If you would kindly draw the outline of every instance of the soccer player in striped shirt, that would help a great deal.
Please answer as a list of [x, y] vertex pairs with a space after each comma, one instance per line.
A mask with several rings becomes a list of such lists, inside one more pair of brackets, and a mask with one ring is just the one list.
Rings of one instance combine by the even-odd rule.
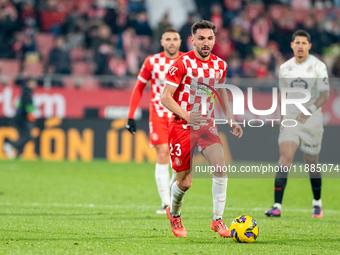
[[169, 68], [175, 60], [181, 53], [179, 50], [181, 43], [180, 34], [172, 28], [167, 28], [162, 35], [161, 44], [165, 51], [147, 57], [139, 73], [137, 82], [133, 90], [130, 100], [130, 106], [128, 116], [127, 128], [133, 135], [136, 131], [136, 124], [134, 120], [134, 115], [142, 96], [143, 91], [148, 82], [150, 81], [151, 91], [150, 112], [149, 119], [149, 129], [150, 143], [152, 147], [155, 147], [157, 154], [157, 161], [155, 171], [155, 178], [162, 205], [161, 209], [156, 212], [158, 214], [165, 214], [166, 207], [170, 205], [170, 187], [176, 179], [176, 175], [174, 170], [170, 181], [169, 166], [168, 133], [169, 120], [171, 113], [168, 109], [164, 107], [160, 101], [161, 95], [164, 87], [166, 74]]
[[[166, 84], [163, 92], [161, 101], [163, 105], [173, 112], [170, 123], [169, 132], [169, 147], [172, 164], [172, 168], [176, 170], [177, 180], [173, 185], [171, 191], [171, 204], [166, 210], [174, 236], [187, 236], [186, 232], [181, 220], [181, 208], [184, 196], [191, 186], [192, 180], [191, 174], [192, 168], [191, 160], [196, 147], [207, 160], [210, 166], [222, 168], [225, 164], [222, 144], [216, 127], [213, 123], [214, 117], [214, 98], [207, 96], [213, 94], [220, 99], [221, 108], [229, 123], [232, 122], [232, 134], [240, 138], [244, 131], [234, 120], [228, 105], [227, 91], [223, 88], [214, 88], [215, 84], [224, 83], [227, 70], [227, 63], [211, 53], [215, 42], [216, 26], [210, 21], [201, 20], [192, 26], [192, 35], [191, 40], [194, 50], [180, 56], [169, 69], [166, 79]], [[213, 199], [213, 213], [211, 229], [223, 237], [230, 237], [230, 232], [222, 218], [226, 200], [227, 178], [226, 173], [222, 171], [216, 171], [213, 175], [212, 191]], [[202, 115], [202, 98], [206, 98], [206, 115]]]

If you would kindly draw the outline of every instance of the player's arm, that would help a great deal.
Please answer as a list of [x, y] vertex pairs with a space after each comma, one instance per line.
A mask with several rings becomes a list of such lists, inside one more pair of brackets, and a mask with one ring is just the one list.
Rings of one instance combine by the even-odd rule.
[[[310, 105], [308, 108], [308, 110], [311, 114], [319, 108], [325, 103], [326, 103], [329, 97], [329, 88], [328, 75], [326, 65], [323, 63], [317, 67], [317, 88], [319, 92], [319, 95], [314, 104]], [[304, 124], [306, 121], [310, 116], [311, 115], [305, 115], [302, 113], [298, 115], [296, 119]]]
[[173, 94], [174, 94], [177, 88], [177, 87], [167, 84], [166, 83], [161, 96], [161, 102], [163, 105], [164, 106], [172, 112], [185, 120], [189, 123], [190, 123], [190, 113], [187, 112], [181, 108], [173, 98]]
[[149, 67], [150, 63], [149, 62], [149, 58], [147, 58], [143, 64], [143, 65], [139, 73], [137, 81], [130, 98], [128, 117], [128, 121], [126, 126], [127, 130], [131, 132], [133, 134], [135, 134], [137, 128], [134, 119], [134, 115], [137, 108], [140, 102], [142, 97], [143, 91], [147, 83], [151, 76], [151, 72]]
[[188, 124], [193, 125], [200, 125], [207, 122], [207, 118], [203, 116], [198, 112], [190, 113], [182, 109], [173, 98], [173, 95], [177, 89], [178, 88], [172, 85], [166, 84], [165, 85], [161, 98], [161, 103], [169, 110], [183, 119], [187, 121]]
[[216, 90], [220, 97], [222, 103], [221, 108], [229, 123], [233, 130], [229, 132], [231, 132], [231, 133], [239, 138], [241, 138], [243, 134], [243, 131], [240, 125], [236, 123], [236, 122], [234, 119], [229, 107], [228, 96], [227, 91], [223, 88], [218, 88]]
[[[322, 105], [328, 101], [329, 97], [329, 90], [325, 90], [321, 91], [319, 95], [314, 104], [316, 106], [316, 110], [317, 109], [322, 106]], [[310, 109], [308, 110], [311, 112], [313, 112]]]

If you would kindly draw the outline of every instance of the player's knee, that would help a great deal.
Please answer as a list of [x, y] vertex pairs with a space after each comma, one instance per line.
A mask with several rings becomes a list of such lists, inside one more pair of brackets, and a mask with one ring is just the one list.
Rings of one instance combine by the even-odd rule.
[[190, 188], [192, 184], [191, 180], [186, 179], [184, 180], [176, 180], [178, 181], [177, 184], [180, 190], [185, 191], [186, 191]]
[[158, 162], [163, 162], [164, 164], [169, 161], [169, 152], [167, 148], [165, 149], [161, 148], [163, 149], [160, 148], [158, 149], [157, 150], [157, 156]]
[[225, 177], [226, 175], [226, 170], [224, 162], [219, 163], [221, 164], [216, 164], [215, 168], [214, 169], [214, 176], [219, 177]]
[[281, 155], [279, 161], [279, 165], [285, 166], [289, 166], [291, 165], [293, 161], [293, 157], [292, 157], [288, 155]]

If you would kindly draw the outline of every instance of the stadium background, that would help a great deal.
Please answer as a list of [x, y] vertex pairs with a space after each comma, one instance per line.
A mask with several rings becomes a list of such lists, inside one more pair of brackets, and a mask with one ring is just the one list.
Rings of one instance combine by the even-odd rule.
[[[58, 161], [67, 159], [89, 161], [95, 158], [106, 158], [109, 162], [156, 161], [155, 151], [149, 147], [148, 134], [148, 110], [150, 95], [149, 87], [144, 91], [143, 98], [136, 116], [138, 131], [133, 137], [125, 129], [129, 98], [140, 67], [146, 57], [161, 50], [159, 41], [163, 30], [170, 24], [179, 30], [182, 40], [181, 50], [185, 52], [192, 49], [189, 44], [190, 28], [194, 21], [205, 19], [213, 21], [218, 29], [214, 53], [227, 61], [229, 83], [239, 84], [242, 89], [252, 85], [254, 92], [255, 108], [266, 109], [271, 105], [271, 88], [277, 86], [278, 66], [293, 55], [290, 48], [291, 35], [296, 29], [303, 28], [311, 34], [313, 46], [311, 52], [326, 63], [329, 72], [331, 88], [330, 98], [323, 108], [325, 128], [324, 139], [320, 162], [339, 162], [340, 88], [340, 36], [340, 1], [279, 0], [275, 1], [252, 1], [230, 0], [220, 1], [188, 0], [161, 1], [151, 0], [39, 0], [21, 1], [0, 0], [0, 149], [5, 138], [17, 139], [18, 135], [11, 119], [15, 113], [15, 103], [18, 98], [22, 79], [28, 76], [37, 77], [40, 86], [35, 93], [37, 128], [33, 131], [37, 139], [27, 144], [22, 158]], [[266, 125], [260, 128], [245, 128], [244, 137], [240, 140], [230, 137], [227, 125], [219, 127], [226, 150], [226, 160], [275, 161], [279, 158], [277, 144], [278, 126]], [[259, 118], [246, 111], [246, 120]], [[0, 159], [6, 158], [1, 148]], [[300, 152], [296, 159], [303, 161]], [[278, 117], [277, 111], [272, 117]]]

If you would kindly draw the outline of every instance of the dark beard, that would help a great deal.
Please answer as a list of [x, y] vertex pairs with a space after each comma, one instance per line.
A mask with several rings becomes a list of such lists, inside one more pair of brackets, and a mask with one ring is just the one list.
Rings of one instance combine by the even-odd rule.
[[204, 58], [208, 57], [211, 52], [211, 50], [206, 54], [203, 53], [203, 51], [197, 50], [197, 51], [202, 58]]
[[174, 53], [171, 53], [169, 50], [165, 50], [171, 57], [175, 55], [177, 52], [176, 50]]

